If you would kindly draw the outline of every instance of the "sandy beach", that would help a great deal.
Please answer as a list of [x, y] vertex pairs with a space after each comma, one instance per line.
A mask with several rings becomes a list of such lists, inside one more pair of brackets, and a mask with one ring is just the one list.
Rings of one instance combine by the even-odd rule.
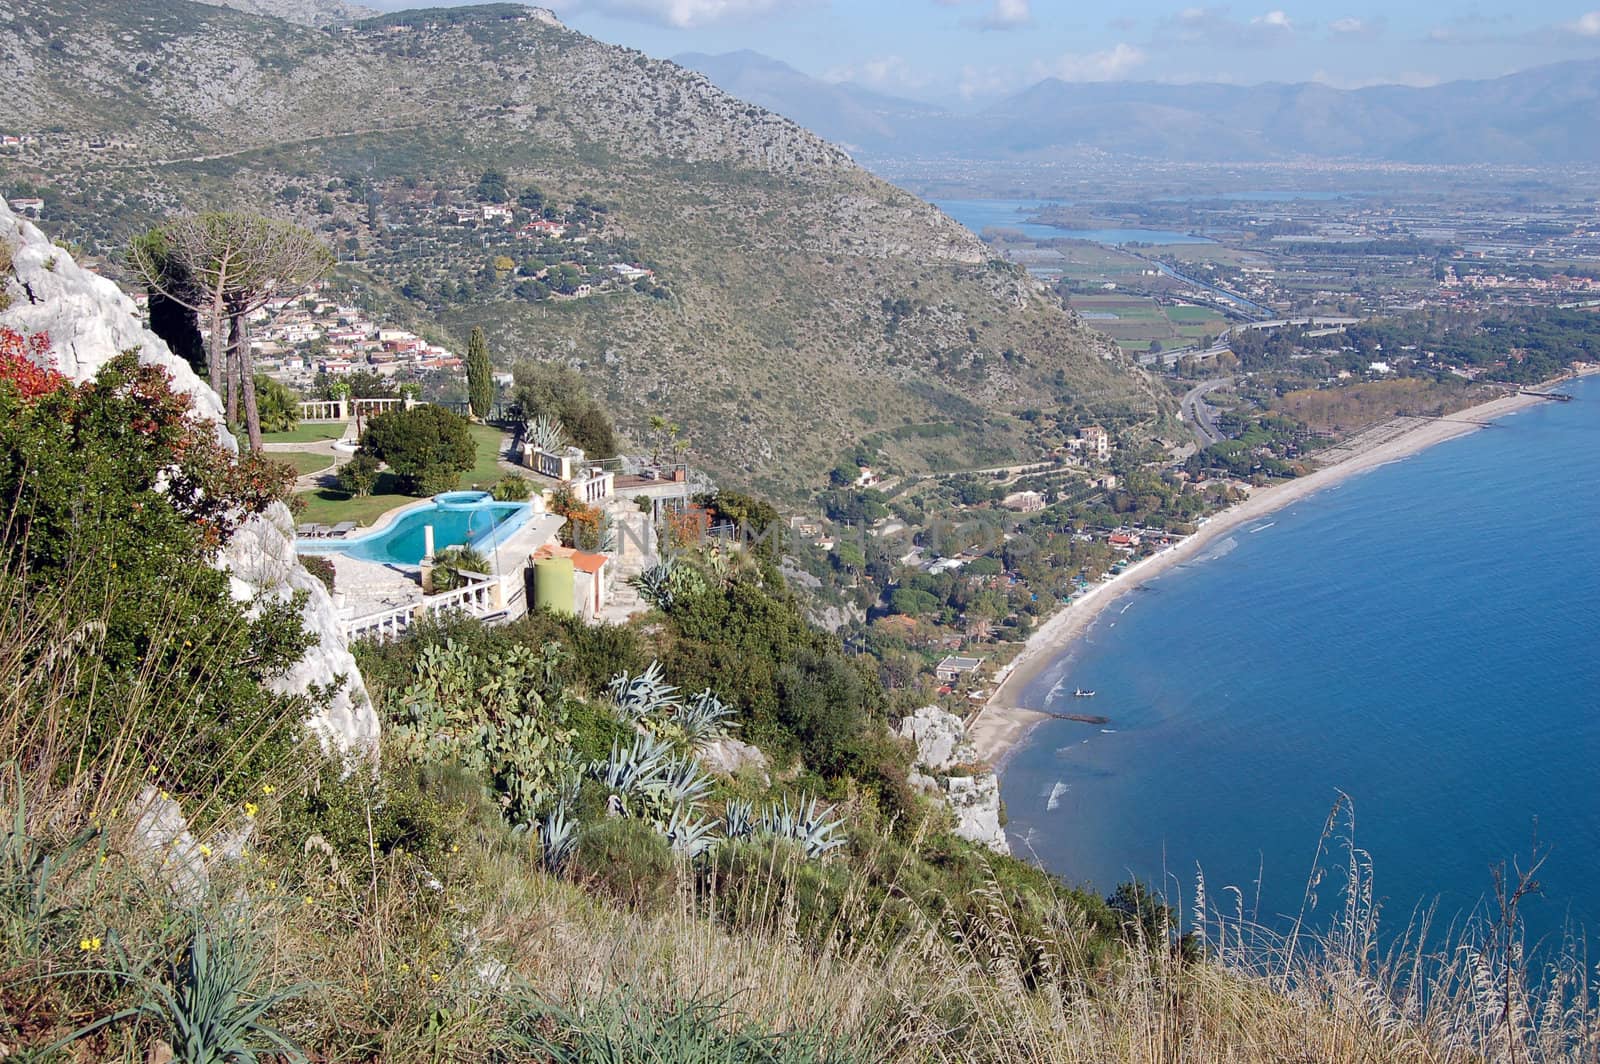
[[[1399, 418], [1354, 437], [1333, 450], [1348, 453], [1330, 465], [1294, 480], [1255, 491], [1249, 498], [1211, 517], [1194, 535], [1127, 568], [1122, 574], [1095, 585], [1069, 605], [1056, 611], [1028, 640], [1020, 654], [996, 675], [997, 687], [968, 730], [979, 756], [998, 766], [1027, 731], [1047, 715], [1017, 703], [1030, 683], [1078, 638], [1107, 606], [1128, 590], [1201, 553], [1208, 546], [1240, 527], [1348, 478], [1476, 430], [1479, 424], [1547, 400], [1517, 392], [1437, 419]], [[1600, 367], [1588, 367], [1578, 375], [1600, 372]]]

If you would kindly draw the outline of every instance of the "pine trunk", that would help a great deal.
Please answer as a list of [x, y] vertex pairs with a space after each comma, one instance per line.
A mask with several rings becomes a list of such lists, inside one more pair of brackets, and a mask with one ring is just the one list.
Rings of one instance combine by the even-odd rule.
[[242, 314], [236, 317], [236, 330], [241, 382], [244, 401], [245, 418], [249, 448], [254, 452], [262, 451], [262, 442], [257, 393], [254, 384], [253, 355], [250, 348], [247, 322]]

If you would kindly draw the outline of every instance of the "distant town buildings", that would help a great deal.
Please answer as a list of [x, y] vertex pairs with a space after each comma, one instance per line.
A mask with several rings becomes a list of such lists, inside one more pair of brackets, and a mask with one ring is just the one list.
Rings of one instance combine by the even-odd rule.
[[340, 377], [361, 370], [389, 377], [413, 379], [440, 372], [459, 373], [463, 360], [448, 348], [429, 342], [411, 331], [374, 322], [361, 309], [326, 298], [324, 286], [318, 285], [299, 295], [271, 301], [251, 318], [251, 345], [257, 367], [272, 378], [303, 387], [319, 373]]

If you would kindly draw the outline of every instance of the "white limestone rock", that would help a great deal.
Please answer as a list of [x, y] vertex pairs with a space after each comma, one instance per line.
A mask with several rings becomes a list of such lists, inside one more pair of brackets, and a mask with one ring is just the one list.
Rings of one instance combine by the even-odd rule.
[[177, 802], [147, 784], [129, 806], [128, 813], [134, 818], [129, 840], [130, 856], [147, 867], [158, 872], [176, 898], [185, 903], [194, 904], [204, 897], [209, 880], [203, 852]]
[[901, 736], [912, 741], [917, 749], [916, 764], [937, 773], [955, 765], [973, 762], [977, 757], [975, 750], [967, 739], [962, 721], [953, 714], [935, 705], [930, 705], [918, 709], [902, 719], [899, 730]]
[[[0, 314], [0, 323], [25, 334], [49, 333], [54, 368], [79, 382], [92, 378], [108, 361], [127, 351], [137, 351], [141, 362], [166, 368], [177, 389], [191, 396], [195, 410], [217, 423], [218, 439], [234, 452], [238, 445], [224, 427], [222, 401], [194, 371], [143, 325], [135, 304], [110, 281], [81, 269], [67, 252], [52, 245], [37, 227], [15, 216], [0, 200], [0, 239], [13, 246], [13, 277], [4, 279], [12, 304]], [[288, 509], [280, 504], [247, 523], [233, 538], [218, 562], [231, 573], [233, 592], [242, 600], [271, 601], [306, 592], [302, 623], [317, 640], [302, 660], [271, 686], [280, 693], [306, 694], [312, 686], [340, 685], [329, 704], [307, 722], [324, 743], [346, 751], [376, 751], [379, 723], [355, 662], [348, 649], [335, 608], [326, 588], [299, 564], [294, 551], [293, 526]]]
[[1001, 803], [998, 778], [992, 771], [978, 775], [945, 777], [942, 781], [947, 805], [955, 815], [957, 822], [954, 832], [957, 836], [986, 846], [995, 852], [1009, 855], [1010, 849], [1001, 821]]
[[998, 853], [1009, 854], [1010, 850], [1002, 825], [998, 778], [992, 771], [969, 775], [951, 775], [950, 769], [977, 761], [977, 753], [967, 737], [963, 723], [957, 716], [935, 705], [920, 708], [902, 719], [898, 734], [914, 743], [916, 754], [908, 781], [913, 787], [933, 795], [950, 809], [956, 820], [954, 832], [957, 836], [986, 846]]
[[702, 764], [708, 771], [733, 777], [746, 770], [758, 774], [764, 781], [768, 781], [766, 756], [757, 748], [729, 736], [725, 736], [696, 750]]

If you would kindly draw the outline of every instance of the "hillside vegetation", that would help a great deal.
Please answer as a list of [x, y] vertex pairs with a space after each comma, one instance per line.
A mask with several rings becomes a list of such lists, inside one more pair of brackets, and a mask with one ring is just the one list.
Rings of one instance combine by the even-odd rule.
[[[519, 7], [456, 8], [375, 19], [326, 31], [177, 0], [137, 0], [111, 9], [82, 0], [39, 6], [0, 0], [0, 54], [18, 75], [0, 110], [0, 124], [38, 139], [0, 164], [0, 185], [39, 188], [65, 236], [112, 253], [135, 229], [175, 210], [277, 200], [281, 212], [319, 226], [344, 249], [344, 274], [363, 282], [369, 299], [394, 300], [421, 257], [390, 230], [387, 200], [398, 188], [469, 189], [486, 170], [503, 174], [511, 192], [535, 186], [550, 200], [604, 203], [608, 239], [627, 245], [654, 268], [665, 299], [627, 290], [595, 298], [531, 302], [489, 283], [467, 301], [410, 304], [460, 337], [481, 322], [501, 360], [553, 358], [581, 366], [635, 431], [652, 411], [670, 409], [693, 443], [697, 461], [778, 494], [799, 491], [864, 434], [935, 422], [956, 427], [955, 449], [1021, 457], [1010, 412], [1047, 396], [1123, 419], [1151, 416], [1156, 401], [1110, 347], [1017, 268], [992, 259], [977, 239], [930, 207], [862, 171], [843, 153], [790, 122], [718, 91], [699, 74], [570, 32], [546, 14]], [[422, 265], [469, 280], [491, 266], [467, 243]]]

